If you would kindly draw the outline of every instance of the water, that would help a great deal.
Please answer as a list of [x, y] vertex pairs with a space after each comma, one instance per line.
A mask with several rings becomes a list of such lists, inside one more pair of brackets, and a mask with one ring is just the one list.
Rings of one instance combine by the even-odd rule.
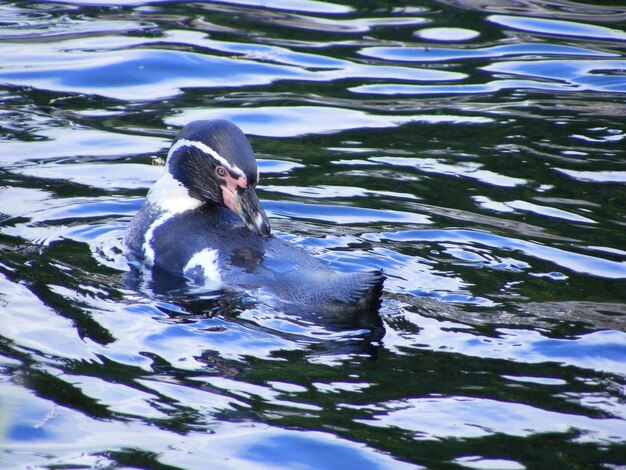
[[[228, 1], [211, 3], [73, 1], [0, 4], [0, 416], [1, 468], [548, 468], [613, 468], [626, 464], [626, 304], [625, 185], [626, 11], [620, 3], [427, 1], [415, 2]], [[121, 240], [126, 226], [161, 169], [151, 163], [163, 157], [176, 130], [193, 118], [231, 118], [249, 135], [261, 165], [260, 195], [276, 233], [302, 246], [338, 270], [353, 271], [383, 268], [388, 275], [381, 312], [387, 335], [373, 344], [362, 330], [338, 331], [277, 310], [262, 300], [195, 292], [168, 297], [128, 287]]]

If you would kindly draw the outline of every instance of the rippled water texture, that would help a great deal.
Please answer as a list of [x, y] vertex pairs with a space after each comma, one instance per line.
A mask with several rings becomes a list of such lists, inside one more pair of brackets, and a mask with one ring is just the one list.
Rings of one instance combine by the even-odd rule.
[[[626, 246], [625, 239], [626, 10], [621, 2], [432, 0], [423, 2], [242, 0], [199, 2], [77, 0], [72, 2], [0, 2], [0, 466], [4, 468], [308, 468], [312, 469], [445, 468], [614, 468], [626, 464]], [[340, 271], [383, 269], [388, 276], [381, 309], [386, 335], [376, 343], [362, 330], [339, 330], [298, 317], [251, 296], [187, 291], [167, 296], [129, 285], [121, 240], [126, 226], [161, 169], [158, 165], [177, 130], [193, 118], [230, 118], [250, 136], [262, 169], [259, 193], [276, 234], [298, 244]]]

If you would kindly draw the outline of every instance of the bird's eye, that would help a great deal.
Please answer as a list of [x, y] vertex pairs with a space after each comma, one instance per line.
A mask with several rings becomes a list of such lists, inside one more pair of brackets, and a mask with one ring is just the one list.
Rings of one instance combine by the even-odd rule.
[[218, 176], [223, 178], [224, 177], [226, 176], [227, 172], [225, 168], [221, 166], [217, 166], [215, 171]]

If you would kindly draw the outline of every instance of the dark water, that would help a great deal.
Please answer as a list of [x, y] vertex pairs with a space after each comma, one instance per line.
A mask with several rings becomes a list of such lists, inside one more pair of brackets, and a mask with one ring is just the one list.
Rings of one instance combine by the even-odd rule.
[[[1, 468], [361, 468], [615, 468], [626, 463], [626, 210], [626, 10], [621, 2], [520, 1], [276, 1], [164, 2], [78, 0], [74, 2], [0, 3], [0, 402]], [[383, 267], [388, 276], [381, 312], [387, 335], [372, 345], [363, 331], [336, 331], [289, 315], [252, 298], [229, 299], [201, 293], [166, 297], [127, 287], [121, 241], [124, 229], [160, 170], [152, 161], [163, 157], [175, 131], [189, 120], [210, 117], [232, 118], [249, 135], [261, 163], [260, 195], [276, 232], [307, 249], [337, 269], [349, 272]]]

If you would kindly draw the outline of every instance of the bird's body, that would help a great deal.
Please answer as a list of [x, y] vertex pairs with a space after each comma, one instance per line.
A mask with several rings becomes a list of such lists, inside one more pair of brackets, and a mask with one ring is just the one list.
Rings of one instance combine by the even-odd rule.
[[370, 288], [377, 285], [381, 279], [379, 272], [365, 273], [344, 273], [333, 270], [301, 248], [274, 236], [262, 237], [251, 231], [227, 209], [218, 207], [198, 208], [168, 217], [157, 212], [150, 216], [150, 207], [145, 205], [140, 216], [157, 223], [156, 229], [132, 223], [127, 236], [127, 245], [136, 253], [141, 251], [145, 242], [145, 234], [149, 229], [151, 233], [150, 247], [154, 254], [153, 268], [187, 278], [193, 285], [204, 284], [211, 286], [231, 286], [271, 293], [290, 303], [328, 308], [333, 304], [357, 304]]
[[186, 126], [178, 135], [169, 153], [165, 174], [152, 187], [143, 205], [130, 223], [125, 239], [131, 258], [150, 268], [153, 274], [164, 274], [182, 279], [191, 284], [261, 292], [276, 296], [281, 301], [315, 310], [362, 310], [375, 311], [378, 307], [384, 277], [380, 271], [346, 273], [333, 270], [298, 246], [270, 234], [269, 222], [254, 192], [258, 174], [253, 152], [243, 133], [232, 122], [219, 121], [196, 121]]

